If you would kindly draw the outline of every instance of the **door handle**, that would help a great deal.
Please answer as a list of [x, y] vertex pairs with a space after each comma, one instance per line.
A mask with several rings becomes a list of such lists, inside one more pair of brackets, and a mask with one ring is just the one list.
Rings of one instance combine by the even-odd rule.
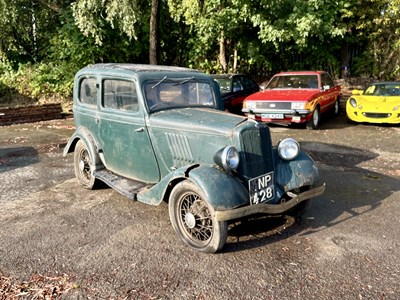
[[133, 130], [136, 132], [143, 132], [144, 131], [144, 127], [140, 127], [140, 128]]

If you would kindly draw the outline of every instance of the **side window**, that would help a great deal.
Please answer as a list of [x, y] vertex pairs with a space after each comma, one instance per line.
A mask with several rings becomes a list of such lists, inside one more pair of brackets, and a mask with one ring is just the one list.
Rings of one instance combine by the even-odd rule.
[[335, 85], [334, 84], [332, 80], [328, 74], [322, 74], [321, 77], [321, 83], [323, 88], [331, 88]]
[[85, 78], [80, 82], [79, 99], [80, 102], [85, 104], [92, 105], [96, 105], [97, 99], [97, 94], [96, 79], [94, 78]]
[[115, 80], [107, 79], [103, 81], [103, 106], [106, 108], [116, 109], [126, 111], [131, 111], [135, 112], [139, 110], [136, 90], [135, 83], [131, 81], [121, 80]]
[[241, 80], [241, 78], [234, 78], [233, 81], [233, 92], [243, 91], [241, 90], [243, 90], [243, 86]]

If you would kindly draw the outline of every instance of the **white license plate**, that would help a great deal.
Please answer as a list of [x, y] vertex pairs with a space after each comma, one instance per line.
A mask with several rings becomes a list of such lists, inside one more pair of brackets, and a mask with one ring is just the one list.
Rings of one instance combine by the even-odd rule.
[[267, 202], [275, 198], [274, 180], [274, 176], [273, 172], [271, 172], [249, 180], [249, 185], [250, 203], [251, 205], [256, 204]]
[[283, 114], [273, 113], [269, 113], [267, 114], [261, 114], [261, 118], [264, 119], [283, 119], [284, 117], [284, 115]]

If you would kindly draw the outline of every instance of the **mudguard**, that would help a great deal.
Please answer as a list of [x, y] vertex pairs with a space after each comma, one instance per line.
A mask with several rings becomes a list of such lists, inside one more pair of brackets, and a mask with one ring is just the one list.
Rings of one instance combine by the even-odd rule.
[[68, 142], [63, 151], [63, 156], [65, 156], [69, 153], [73, 152], [75, 148], [76, 143], [80, 140], [84, 140], [83, 141], [86, 145], [89, 152], [90, 157], [91, 157], [94, 164], [95, 170], [100, 169], [104, 167], [97, 150], [98, 148], [96, 143], [94, 139], [90, 133], [87, 129], [83, 127], [80, 127], [76, 129], [76, 130], [70, 138]]
[[189, 167], [180, 168], [169, 174], [158, 183], [148, 190], [142, 191], [136, 196], [138, 200], [145, 203], [157, 205], [163, 200], [168, 188], [180, 181], [186, 179], [190, 180], [202, 190], [208, 202], [212, 205], [215, 210], [226, 210], [241, 206], [249, 203], [249, 198], [247, 190], [245, 188], [236, 177], [213, 165], [193, 165]]
[[319, 175], [318, 170], [314, 162], [311, 157], [304, 152], [300, 152], [296, 159], [289, 161], [282, 160], [279, 156], [276, 150], [274, 148], [275, 174], [275, 178], [277, 186], [283, 191], [285, 192], [304, 186], [312, 186], [316, 185], [319, 181]]
[[[149, 189], [143, 190], [138, 193], [137, 198], [139, 201], [155, 205], [160, 204], [167, 195], [168, 189], [172, 187], [178, 182], [187, 179], [196, 184], [203, 192], [208, 202], [217, 211], [222, 211], [231, 209], [249, 204], [249, 195], [244, 185], [240, 182], [238, 178], [226, 172], [220, 168], [214, 165], [192, 165], [180, 168], [170, 173], [158, 183]], [[269, 203], [278, 203], [281, 197], [286, 192], [304, 186], [313, 186], [318, 184], [319, 179], [318, 170], [313, 160], [305, 152], [300, 152], [296, 159], [289, 161], [282, 160], [274, 150], [276, 193], [276, 198]]]

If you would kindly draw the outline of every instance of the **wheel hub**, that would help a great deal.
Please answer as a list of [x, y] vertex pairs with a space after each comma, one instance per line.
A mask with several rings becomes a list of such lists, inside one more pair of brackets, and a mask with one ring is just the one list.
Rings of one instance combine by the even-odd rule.
[[79, 163], [79, 168], [82, 172], [85, 168], [85, 162], [82, 160], [80, 160]]
[[186, 226], [190, 228], [191, 229], [193, 229], [195, 227], [196, 223], [195, 216], [191, 213], [190, 212], [185, 214], [185, 222]]

